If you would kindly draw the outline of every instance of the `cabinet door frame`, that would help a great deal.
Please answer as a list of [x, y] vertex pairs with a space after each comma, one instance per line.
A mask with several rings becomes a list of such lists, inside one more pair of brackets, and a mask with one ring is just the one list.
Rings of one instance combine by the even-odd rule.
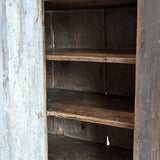
[[136, 73], [136, 87], [135, 120], [134, 143], [134, 160], [160, 160], [160, 0], [138, 0], [138, 17], [137, 40], [137, 50]]

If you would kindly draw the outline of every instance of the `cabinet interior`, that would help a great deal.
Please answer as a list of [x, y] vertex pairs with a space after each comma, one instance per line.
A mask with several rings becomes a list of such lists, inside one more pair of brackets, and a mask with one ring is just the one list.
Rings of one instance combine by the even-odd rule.
[[120, 0], [116, 1], [106, 0], [99, 0], [93, 1], [85, 0], [75, 1], [71, 0], [61, 1], [52, 0], [44, 2], [45, 6], [45, 34], [46, 56], [46, 63], [47, 103], [48, 128], [49, 136], [49, 160], [67, 159], [86, 160], [133, 160], [133, 141], [134, 119], [135, 76], [136, 50], [137, 7], [135, 0]]

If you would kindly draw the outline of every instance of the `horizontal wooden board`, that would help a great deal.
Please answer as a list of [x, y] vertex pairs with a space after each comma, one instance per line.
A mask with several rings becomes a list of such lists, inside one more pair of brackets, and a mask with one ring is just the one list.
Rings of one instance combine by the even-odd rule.
[[48, 89], [47, 102], [47, 110], [48, 108], [47, 115], [49, 116], [53, 116], [63, 118], [73, 119], [83, 121], [94, 123], [102, 124], [112, 126], [133, 129], [134, 127], [134, 112], [133, 114], [134, 106], [134, 99], [130, 97], [114, 96], [108, 96], [104, 94], [87, 93], [87, 92], [74, 91], [61, 89], [50, 89], [52, 88]]
[[121, 50], [119, 55], [118, 51], [113, 52], [109, 51], [102, 51], [86, 50], [74, 51], [76, 50], [72, 50], [70, 51], [61, 51], [51, 52], [46, 55], [46, 59], [48, 60], [61, 61], [78, 61], [91, 62], [95, 62], [112, 63], [118, 63], [131, 64], [135, 64], [136, 58], [136, 56], [128, 51], [129, 52], [124, 51], [124, 55]]
[[118, 148], [110, 147], [105, 145], [87, 141], [75, 139], [67, 137], [61, 136], [57, 136], [53, 134], [49, 133], [48, 140], [49, 138], [49, 160], [131, 160], [133, 159], [133, 155], [132, 150], [127, 150]]
[[136, 4], [137, 2], [137, 0], [44, 0], [45, 4], [45, 9], [69, 9], [84, 8], [88, 8], [95, 7], [95, 8], [108, 6], [123, 5], [129, 5]]

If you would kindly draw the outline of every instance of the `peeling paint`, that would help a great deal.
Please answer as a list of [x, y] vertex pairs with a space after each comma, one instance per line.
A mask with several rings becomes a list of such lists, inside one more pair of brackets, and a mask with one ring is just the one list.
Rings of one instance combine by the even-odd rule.
[[57, 135], [64, 135], [64, 131], [63, 128], [59, 128], [57, 131]]
[[43, 118], [43, 114], [41, 113], [38, 114], [38, 119]]
[[3, 87], [6, 88], [7, 81], [9, 80], [8, 76], [4, 81], [3, 83]]
[[6, 69], [5, 64], [5, 52], [3, 38], [2, 41], [2, 48], [3, 60], [3, 69], [5, 70]]
[[0, 89], [1, 87], [0, 96], [0, 129], [1, 127], [0, 136], [0, 160], [47, 160], [48, 158], [47, 147], [46, 112], [44, 84], [44, 55], [43, 32], [42, 2], [41, 0], [1, 0], [0, 5], [0, 68]]

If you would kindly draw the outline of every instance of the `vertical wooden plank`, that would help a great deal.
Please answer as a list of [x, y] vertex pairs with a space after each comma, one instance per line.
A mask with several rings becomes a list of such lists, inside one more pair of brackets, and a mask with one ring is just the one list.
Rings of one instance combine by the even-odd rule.
[[105, 45], [104, 38], [105, 37], [104, 30], [104, 10], [102, 9], [97, 9], [89, 10], [91, 9], [85, 10], [87, 9], [83, 10], [79, 10], [71, 11], [73, 10], [66, 11], [54, 12], [53, 14], [52, 21], [52, 25], [54, 33], [54, 36], [55, 48], [65, 48], [84, 49], [104, 49]]
[[101, 63], [95, 63], [73, 62], [56, 62], [54, 63], [55, 67], [55, 74], [54, 72], [55, 78], [55, 87], [58, 88], [68, 89], [75, 90], [85, 91], [94, 92], [105, 93], [105, 65]]
[[[50, 15], [52, 15], [52, 24], [46, 23], [47, 28], [45, 29], [52, 30], [53, 34], [52, 33], [52, 38], [55, 43], [55, 49], [59, 48], [90, 49], [105, 49], [104, 19], [104, 9], [86, 9], [84, 10], [69, 10], [53, 12], [50, 12]], [[57, 62], [51, 65], [55, 66], [54, 67], [53, 72], [55, 72], [55, 76], [48, 76], [48, 82], [55, 80], [55, 87], [60, 88], [74, 89], [81, 90], [92, 91], [105, 92], [105, 69], [104, 64], [97, 64], [79, 63]], [[49, 87], [54, 87], [54, 83], [50, 83]], [[46, 37], [49, 37], [48, 33]], [[92, 80], [95, 79], [95, 81]]]
[[[120, 8], [110, 8], [106, 9], [105, 27], [106, 29], [106, 49], [111, 50], [122, 50], [135, 51], [136, 49], [136, 30], [137, 22], [136, 24], [137, 18], [137, 11], [136, 7], [124, 7]], [[118, 64], [106, 64], [106, 89], [108, 94], [116, 95], [133, 96], [135, 95], [135, 67], [134, 65]]]
[[118, 95], [131, 96], [135, 96], [135, 65], [127, 64], [106, 64], [106, 83], [107, 93], [111, 95]]
[[94, 141], [94, 142], [106, 144], [107, 132], [107, 126], [105, 126], [98, 124], [90, 123], [79, 121], [67, 119], [60, 118], [54, 117], [49, 117], [47, 118], [48, 124], [48, 131], [54, 133], [54, 134], [63, 135], [69, 137], [80, 139], [83, 139], [89, 141]]
[[134, 148], [134, 160], [160, 160], [160, 0], [140, 0], [138, 6], [138, 27], [137, 38], [138, 36], [137, 45], [137, 64], [136, 93], [135, 127]]
[[110, 8], [106, 9], [106, 15], [105, 20], [106, 26], [105, 24], [106, 34], [106, 49], [111, 50], [135, 50], [136, 48], [136, 28], [137, 22], [136, 24], [137, 18], [137, 11], [136, 7], [124, 7], [120, 8]]
[[53, 32], [52, 34], [53, 30], [52, 32], [52, 26], [51, 28], [52, 24], [51, 22], [52, 18], [52, 13], [47, 12], [46, 14], [45, 12], [45, 43], [46, 49], [52, 49], [53, 47]]
[[45, 99], [45, 82], [44, 78], [45, 73], [44, 68], [44, 58], [43, 54], [44, 50], [43, 31], [43, 17], [42, 4], [41, 0], [1, 0], [0, 3], [0, 89], [1, 87], [0, 96], [0, 126], [1, 130], [0, 133], [0, 160], [39, 160], [47, 160], [47, 143]]
[[46, 64], [46, 72], [47, 76], [46, 74], [47, 78], [46, 76], [47, 83], [47, 87], [49, 87], [53, 88], [54, 86], [54, 65], [53, 67], [54, 62], [52, 61], [47, 61]]

